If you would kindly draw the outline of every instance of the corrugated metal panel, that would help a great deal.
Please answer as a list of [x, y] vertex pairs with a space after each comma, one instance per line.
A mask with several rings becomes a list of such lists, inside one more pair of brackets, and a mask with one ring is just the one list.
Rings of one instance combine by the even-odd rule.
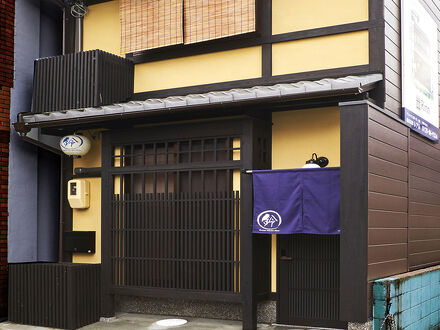
[[33, 112], [39, 113], [99, 106], [127, 101], [132, 97], [134, 80], [134, 64], [128, 60], [99, 50], [83, 52], [35, 60], [34, 71]]
[[99, 321], [100, 313], [100, 265], [89, 264], [47, 263], [31, 263], [27, 264], [9, 264], [9, 320], [16, 323], [67, 329], [75, 329], [82, 326]]

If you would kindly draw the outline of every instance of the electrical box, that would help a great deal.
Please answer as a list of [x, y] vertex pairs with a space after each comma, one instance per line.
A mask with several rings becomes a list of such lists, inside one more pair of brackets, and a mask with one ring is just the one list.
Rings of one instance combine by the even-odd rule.
[[88, 180], [82, 179], [75, 179], [68, 181], [68, 200], [71, 208], [78, 209], [82, 209], [89, 208], [90, 204], [90, 197], [89, 193], [90, 189], [90, 184]]
[[95, 254], [95, 231], [66, 231], [63, 235], [63, 249], [65, 252], [82, 253]]

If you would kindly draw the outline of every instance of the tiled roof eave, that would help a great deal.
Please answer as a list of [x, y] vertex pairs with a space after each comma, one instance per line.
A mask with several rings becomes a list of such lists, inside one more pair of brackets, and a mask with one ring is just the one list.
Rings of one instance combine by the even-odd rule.
[[358, 94], [373, 89], [375, 84], [383, 79], [382, 74], [372, 74], [363, 76], [350, 76], [336, 79], [330, 78], [314, 81], [303, 81], [295, 83], [281, 84], [270, 86], [257, 86], [250, 88], [211, 92], [202, 94], [192, 94], [184, 96], [172, 96], [160, 99], [149, 99], [142, 101], [133, 101], [94, 108], [76, 109], [44, 113], [26, 114], [19, 117], [19, 122], [14, 124], [17, 131], [24, 126], [28, 129], [36, 127], [53, 127], [59, 125], [86, 123], [104, 121], [115, 119], [141, 117], [159, 113], [172, 113], [185, 111], [218, 109], [224, 107], [231, 107], [236, 106], [288, 101], [292, 100], [351, 94]]

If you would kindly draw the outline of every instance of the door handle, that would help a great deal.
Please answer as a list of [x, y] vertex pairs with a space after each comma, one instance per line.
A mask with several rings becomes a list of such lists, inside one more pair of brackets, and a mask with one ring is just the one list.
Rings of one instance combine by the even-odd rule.
[[292, 257], [286, 256], [282, 256], [281, 255], [280, 260], [287, 261], [291, 261], [292, 259]]

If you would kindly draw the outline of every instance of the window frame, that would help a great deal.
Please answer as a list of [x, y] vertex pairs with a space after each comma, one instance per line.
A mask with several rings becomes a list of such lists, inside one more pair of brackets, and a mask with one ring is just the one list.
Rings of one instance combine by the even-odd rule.
[[261, 45], [267, 42], [263, 31], [267, 30], [264, 27], [269, 25], [271, 21], [269, 17], [265, 17], [264, 13], [270, 14], [270, 10], [262, 10], [267, 0], [255, 0], [255, 31], [231, 36], [188, 44], [181, 44], [161, 47], [152, 49], [133, 52], [125, 54], [125, 58], [130, 59], [133, 63], [137, 64], [182, 57], [209, 53], [236, 49]]

